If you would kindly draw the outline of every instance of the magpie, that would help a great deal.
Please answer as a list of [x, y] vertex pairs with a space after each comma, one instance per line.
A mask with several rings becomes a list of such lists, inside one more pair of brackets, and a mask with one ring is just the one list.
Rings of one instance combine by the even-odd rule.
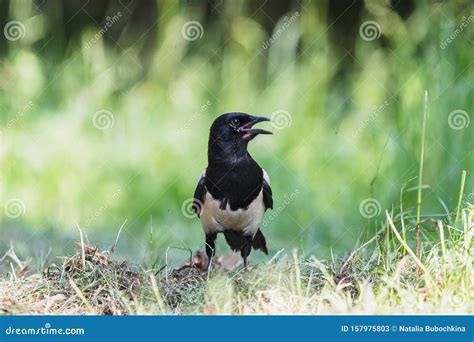
[[223, 233], [226, 241], [233, 251], [240, 251], [244, 264], [247, 268], [247, 259], [252, 247], [268, 254], [265, 237], [259, 229], [266, 209], [273, 209], [273, 203], [272, 192], [268, 175], [249, 154], [247, 150], [248, 143], [256, 136], [260, 134], [272, 134], [272, 132], [252, 127], [257, 123], [271, 120], [265, 117], [260, 117], [238, 112], [224, 113], [216, 118], [210, 128], [208, 147], [208, 166], [202, 173], [194, 193], [193, 209], [201, 221], [205, 235], [206, 253], [208, 257], [208, 269], [215, 251], [215, 241], [218, 233]]

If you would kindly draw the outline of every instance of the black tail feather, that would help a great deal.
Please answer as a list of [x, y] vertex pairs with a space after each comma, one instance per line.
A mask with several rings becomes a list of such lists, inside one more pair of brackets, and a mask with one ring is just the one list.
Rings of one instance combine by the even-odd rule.
[[268, 255], [268, 251], [266, 245], [266, 241], [264, 236], [260, 229], [258, 229], [252, 241], [252, 247], [255, 249], [261, 250], [264, 253]]
[[224, 234], [225, 238], [226, 241], [233, 251], [240, 251], [243, 247], [245, 243], [245, 239], [243, 233], [232, 230], [224, 230]]
[[[241, 251], [248, 242], [248, 239], [240, 232], [232, 230], [225, 230], [224, 233], [225, 239], [226, 241], [233, 251]], [[268, 250], [267, 250], [265, 237], [259, 229], [256, 233], [252, 240], [251, 244], [254, 249], [258, 249], [268, 255]]]

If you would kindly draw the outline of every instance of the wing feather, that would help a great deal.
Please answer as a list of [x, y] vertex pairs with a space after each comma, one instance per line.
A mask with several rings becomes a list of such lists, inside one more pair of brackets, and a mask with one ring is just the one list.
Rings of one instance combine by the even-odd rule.
[[273, 205], [272, 190], [270, 185], [270, 181], [268, 175], [264, 169], [263, 171], [263, 179], [264, 177], [263, 184], [263, 199], [265, 207], [265, 209], [273, 209]]
[[207, 190], [206, 191], [205, 180], [205, 170], [204, 170], [199, 180], [195, 190], [194, 195], [192, 209], [196, 214], [199, 218], [203, 207]]

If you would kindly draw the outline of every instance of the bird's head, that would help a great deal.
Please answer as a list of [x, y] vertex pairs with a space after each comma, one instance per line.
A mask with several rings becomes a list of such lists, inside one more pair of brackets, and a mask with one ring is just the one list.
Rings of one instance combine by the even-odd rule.
[[260, 117], [254, 116], [244, 113], [235, 112], [233, 113], [228, 113], [220, 115], [213, 123], [210, 129], [210, 136], [224, 142], [232, 142], [245, 144], [259, 134], [272, 134], [272, 132], [257, 128], [253, 128], [254, 125], [263, 121], [270, 121], [270, 119], [266, 117]]
[[210, 130], [209, 149], [215, 150], [218, 149], [223, 150], [229, 153], [233, 153], [246, 152], [246, 148], [249, 141], [259, 134], [272, 134], [272, 132], [266, 130], [252, 127], [256, 124], [263, 121], [270, 121], [270, 119], [266, 117], [260, 117], [251, 115], [244, 113], [234, 112], [220, 115], [215, 120], [211, 126]]

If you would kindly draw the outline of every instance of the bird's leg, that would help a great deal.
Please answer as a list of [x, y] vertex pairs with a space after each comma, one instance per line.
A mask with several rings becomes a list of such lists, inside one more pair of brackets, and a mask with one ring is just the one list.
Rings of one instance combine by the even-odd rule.
[[207, 233], [206, 236], [206, 252], [208, 259], [207, 268], [209, 271], [209, 267], [211, 266], [212, 259], [215, 253], [215, 240], [217, 236], [217, 233]]
[[241, 250], [241, 255], [243, 259], [244, 264], [244, 268], [246, 269], [248, 264], [248, 260], [247, 260], [251, 250], [251, 244], [253, 237], [251, 236], [245, 236], [244, 239], [244, 244]]

